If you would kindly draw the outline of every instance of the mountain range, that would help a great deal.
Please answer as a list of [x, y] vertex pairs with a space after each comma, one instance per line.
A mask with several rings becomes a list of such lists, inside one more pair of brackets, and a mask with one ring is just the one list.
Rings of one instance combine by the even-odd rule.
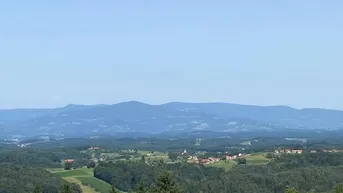
[[285, 106], [261, 106], [245, 105], [225, 103], [186, 103], [176, 102], [158, 105], [151, 105], [135, 101], [131, 101], [110, 105], [69, 105], [64, 107], [51, 109], [22, 109], [0, 110], [0, 136], [20, 135], [24, 136], [47, 135], [104, 135], [120, 133], [147, 133], [180, 132], [209, 131], [222, 132], [274, 131], [293, 129], [334, 130], [343, 129], [343, 111], [336, 110], [316, 109], [296, 109]]

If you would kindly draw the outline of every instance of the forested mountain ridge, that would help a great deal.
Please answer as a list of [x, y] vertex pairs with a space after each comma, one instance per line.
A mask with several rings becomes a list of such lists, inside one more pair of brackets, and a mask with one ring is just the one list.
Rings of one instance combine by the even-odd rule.
[[175, 102], [164, 104], [164, 106], [175, 109], [183, 109], [188, 111], [203, 112], [211, 113], [227, 117], [236, 117], [243, 118], [265, 122], [270, 122], [277, 123], [284, 126], [291, 127], [296, 127], [308, 129], [328, 129], [343, 128], [343, 111], [326, 109], [312, 108], [297, 109], [286, 106], [266, 106], [246, 105], [226, 103], [190, 103]]
[[259, 131], [294, 129], [343, 129], [343, 111], [318, 109], [302, 109], [300, 110], [282, 106], [265, 107], [248, 105], [243, 105], [224, 103], [170, 103], [159, 105], [151, 105], [134, 101], [110, 105], [69, 105], [65, 107], [53, 109], [26, 109], [0, 110], [0, 136], [20, 134], [28, 136], [44, 134], [82, 134], [86, 135], [97, 134], [110, 134], [124, 132], [161, 133], [162, 132], [189, 132], [203, 130], [222, 132]]

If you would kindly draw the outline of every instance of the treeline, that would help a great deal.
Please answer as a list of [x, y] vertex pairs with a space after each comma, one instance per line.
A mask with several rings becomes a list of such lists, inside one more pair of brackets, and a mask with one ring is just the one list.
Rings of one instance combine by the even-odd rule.
[[55, 149], [51, 150], [33, 149], [0, 149], [0, 193], [67, 193], [78, 193], [82, 192], [79, 186], [74, 184], [69, 183], [64, 180], [63, 179], [48, 172], [45, 168], [61, 167], [61, 160], [68, 158], [74, 158], [75, 162], [73, 167], [78, 167], [85, 166], [89, 161], [90, 156], [75, 149]]
[[[285, 133], [283, 137], [278, 137], [274, 136], [266, 137], [264, 133], [258, 133], [250, 134], [246, 133], [242, 134], [236, 134], [230, 133], [228, 137], [224, 138], [204, 136], [197, 136], [200, 140], [197, 141], [196, 137], [185, 134], [182, 138], [173, 138], [175, 139], [167, 138], [146, 137], [138, 138], [122, 138], [106, 137], [90, 139], [88, 138], [72, 138], [61, 140], [53, 140], [49, 142], [37, 143], [30, 145], [31, 148], [45, 149], [52, 149], [54, 150], [64, 146], [67, 149], [84, 149], [89, 147], [89, 145], [97, 146], [115, 151], [119, 151], [125, 149], [136, 149], [149, 151], [172, 152], [178, 152], [187, 149], [187, 151], [193, 153], [199, 151], [214, 152], [239, 151], [243, 149], [246, 153], [273, 150], [278, 147], [284, 148], [309, 150], [316, 149], [322, 149], [339, 148], [343, 149], [343, 144], [341, 140], [336, 138], [334, 131], [328, 136], [323, 135], [322, 139], [319, 137], [314, 137], [306, 135], [306, 133], [299, 135], [300, 138], [307, 137], [307, 140], [287, 140], [285, 137], [293, 136], [289, 133]], [[251, 145], [245, 145], [241, 142], [247, 142]], [[255, 137], [263, 135], [265, 137]]]
[[311, 191], [324, 193], [325, 192], [329, 193], [337, 185], [343, 182], [343, 154], [319, 153], [321, 154], [286, 155], [278, 158], [270, 164], [258, 166], [246, 165], [238, 165], [228, 172], [217, 168], [183, 163], [167, 164], [162, 161], [148, 164], [142, 161], [135, 161], [108, 163], [102, 163], [95, 168], [94, 172], [94, 176], [110, 183], [114, 181], [119, 189], [125, 191], [133, 191], [141, 180], [148, 188], [155, 185], [154, 179], [166, 171], [171, 172], [173, 178], [180, 187], [185, 193], [225, 193], [229, 192], [238, 193], [284, 193], [288, 187], [293, 187], [300, 192], [306, 192]]
[[81, 193], [82, 191], [78, 185], [72, 184], [67, 182], [61, 178], [50, 173], [44, 169], [25, 166], [21, 166], [12, 164], [4, 163], [0, 163], [0, 193], [64, 193], [66, 189], [68, 191], [65, 193]]
[[36, 149], [0, 149], [0, 163], [8, 163], [22, 165], [31, 166], [44, 167], [48, 167], [52, 168], [57, 167], [61, 167], [61, 160], [65, 159], [69, 159], [71, 158], [75, 160], [74, 166], [79, 167], [87, 165], [91, 156], [87, 154], [83, 153], [75, 149], [70, 148], [70, 149], [64, 148], [66, 149], [52, 149], [48, 150]]
[[[329, 193], [342, 193], [343, 191], [343, 184], [338, 184], [340, 185], [335, 186], [331, 192]], [[284, 192], [287, 193], [302, 193], [300, 192], [294, 188], [289, 188]], [[309, 191], [311, 192], [306, 192], [309, 193], [316, 193], [313, 191]]]
[[[197, 145], [196, 143], [196, 139], [192, 137], [188, 138], [177, 138], [173, 139], [167, 138], [110, 138], [88, 139], [84, 138], [69, 139], [33, 144], [30, 147], [37, 148], [48, 148], [55, 149], [62, 146], [68, 148], [73, 148], [88, 147], [90, 143], [95, 146], [98, 146], [109, 149], [118, 150], [129, 149], [150, 150], [165, 152], [174, 151], [178, 151], [186, 149], [190, 152], [202, 151], [213, 152], [223, 152], [233, 148], [241, 149], [243, 148], [249, 151], [260, 151], [277, 146], [288, 147], [303, 147], [304, 143], [293, 141], [289, 141], [279, 137], [251, 138], [252, 139], [229, 137], [231, 138], [202, 138]], [[247, 140], [251, 142], [252, 146], [242, 145], [241, 143]]]
[[285, 154], [281, 156], [274, 156], [274, 158], [271, 164], [276, 166], [285, 168], [285, 169], [302, 167], [317, 166], [342, 166], [343, 164], [343, 152], [332, 153], [324, 152], [320, 152], [316, 153], [312, 153], [294, 154]]

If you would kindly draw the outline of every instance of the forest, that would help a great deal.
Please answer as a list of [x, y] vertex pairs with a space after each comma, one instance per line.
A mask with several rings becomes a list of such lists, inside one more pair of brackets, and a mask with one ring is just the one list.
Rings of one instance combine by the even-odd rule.
[[70, 193], [80, 193], [82, 192], [79, 186], [69, 183], [61, 178], [50, 173], [44, 169], [35, 167], [23, 166], [13, 164], [1, 163], [0, 166], [0, 175], [1, 173], [0, 182], [0, 193], [31, 193], [35, 192], [46, 193], [60, 193], [63, 186], [66, 185], [70, 187]]
[[[115, 191], [143, 193], [157, 192], [180, 193], [280, 193], [305, 193], [309, 192], [326, 193], [338, 192], [343, 182], [343, 152], [341, 152], [342, 143], [336, 140], [289, 141], [271, 137], [256, 137], [251, 139], [209, 138], [200, 140], [191, 138], [177, 139], [139, 138], [135, 139], [131, 138], [94, 140], [86, 139], [64, 140], [62, 145], [56, 146], [56, 141], [52, 141], [40, 147], [34, 146], [19, 148], [3, 146], [0, 150], [0, 193], [20, 193], [24, 192], [64, 193], [63, 187], [69, 187], [68, 192], [76, 193], [81, 191], [82, 186], [70, 183], [57, 174], [48, 172], [50, 168], [61, 170], [76, 170], [86, 168], [91, 172], [90, 177], [109, 184], [106, 185], [115, 187]], [[267, 157], [262, 164], [251, 164], [245, 160], [228, 161], [232, 165], [229, 169], [216, 166], [188, 163], [186, 157], [190, 155], [198, 155], [200, 159], [211, 157], [220, 157], [220, 163], [226, 164], [224, 154], [236, 154], [240, 152], [247, 155], [263, 155]], [[305, 150], [300, 154], [277, 154], [272, 152], [286, 148], [297, 148]], [[67, 169], [63, 163], [63, 159], [72, 159], [73, 163]], [[180, 155], [187, 148], [187, 156]], [[327, 149], [336, 150], [328, 153]]]
[[343, 182], [343, 154], [322, 153], [317, 155], [313, 154], [293, 155], [288, 155], [275, 159], [270, 163], [266, 165], [252, 166], [242, 164], [235, 167], [231, 170], [227, 172], [222, 169], [211, 167], [206, 167], [199, 165], [194, 165], [185, 163], [167, 164], [161, 161], [148, 165], [141, 161], [131, 162], [101, 163], [94, 169], [94, 176], [108, 182], [114, 182], [119, 189], [126, 191], [133, 191], [141, 181], [149, 188], [154, 186], [154, 179], [166, 171], [171, 172], [173, 178], [184, 192], [191, 193], [205, 192], [212, 193], [230, 192], [245, 193], [282, 193], [289, 188], [294, 188], [301, 192], [330, 192], [336, 186]]

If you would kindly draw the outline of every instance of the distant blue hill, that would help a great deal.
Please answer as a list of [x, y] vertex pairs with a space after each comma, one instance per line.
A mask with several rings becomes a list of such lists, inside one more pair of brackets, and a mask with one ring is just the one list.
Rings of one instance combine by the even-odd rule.
[[268, 107], [222, 103], [183, 103], [177, 102], [159, 105], [151, 105], [135, 101], [131, 101], [110, 105], [69, 105], [65, 107], [52, 109], [24, 109], [0, 110], [0, 136], [18, 134], [27, 136], [38, 135], [95, 135], [106, 134], [110, 135], [118, 133], [142, 133], [181, 132], [179, 133], [202, 131], [229, 132], [266, 131], [270, 131], [290, 129], [343, 129], [343, 111], [318, 109], [296, 109], [284, 106], [272, 106]]
[[286, 106], [263, 106], [245, 105], [225, 103], [185, 103], [175, 102], [162, 105], [169, 108], [176, 109], [185, 109], [191, 112], [193, 111], [198, 112], [204, 112], [232, 118], [243, 118], [255, 120], [265, 122], [271, 122], [275, 123], [280, 124], [287, 127], [293, 127], [311, 129], [343, 129], [343, 111], [313, 108], [300, 109], [296, 109]]

